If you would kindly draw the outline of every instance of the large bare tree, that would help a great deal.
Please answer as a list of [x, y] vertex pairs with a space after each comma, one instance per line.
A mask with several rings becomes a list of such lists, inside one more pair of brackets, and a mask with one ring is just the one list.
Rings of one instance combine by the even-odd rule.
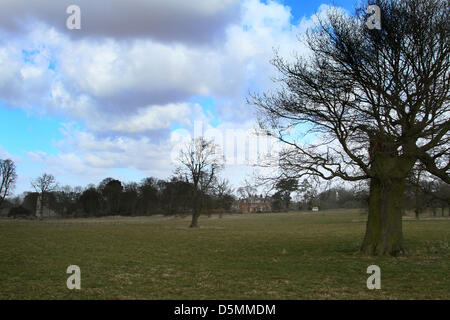
[[55, 177], [51, 174], [44, 173], [43, 175], [37, 178], [31, 182], [32, 186], [39, 195], [38, 201], [40, 202], [39, 218], [42, 219], [43, 217], [44, 206], [47, 204], [48, 197], [48, 193], [56, 190], [56, 189], [58, 185], [57, 185]]
[[180, 152], [178, 160], [181, 164], [176, 170], [176, 173], [183, 177], [193, 185], [193, 194], [192, 198], [193, 202], [193, 210], [192, 221], [190, 227], [193, 228], [198, 227], [198, 219], [201, 213], [203, 203], [202, 198], [210, 189], [218, 174], [223, 167], [223, 156], [219, 148], [212, 140], [208, 140], [203, 137], [198, 137], [200, 138], [191, 139]]
[[0, 209], [6, 197], [10, 194], [14, 187], [16, 182], [17, 178], [15, 163], [10, 159], [4, 160], [0, 159]]
[[[400, 255], [406, 252], [403, 242], [402, 225], [402, 199], [406, 177], [415, 164], [420, 162], [428, 172], [449, 183], [450, 156], [449, 147], [450, 112], [449, 103], [450, 74], [449, 37], [449, 0], [376, 0], [365, 4], [351, 16], [336, 10], [330, 11], [326, 19], [321, 19], [317, 26], [309, 31], [305, 41], [310, 53], [291, 62], [277, 55], [272, 62], [280, 72], [279, 89], [273, 94], [253, 94], [249, 102], [255, 104], [260, 112], [260, 125], [270, 135], [277, 137], [286, 146], [279, 159], [280, 176], [293, 177], [315, 176], [327, 180], [338, 178], [349, 181], [370, 180], [369, 213], [365, 237], [360, 251], [374, 255]], [[367, 7], [374, 4], [381, 8], [381, 30], [369, 28], [365, 23], [370, 20]], [[294, 134], [303, 129], [306, 137]]]

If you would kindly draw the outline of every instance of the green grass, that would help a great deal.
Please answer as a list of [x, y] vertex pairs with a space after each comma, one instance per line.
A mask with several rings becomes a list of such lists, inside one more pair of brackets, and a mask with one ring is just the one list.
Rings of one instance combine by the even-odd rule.
[[[357, 252], [365, 231], [365, 216], [355, 211], [330, 211], [317, 213], [300, 213], [225, 215], [222, 219], [202, 217], [200, 221], [201, 229], [188, 229], [189, 218], [161, 217], [113, 218], [29, 221], [0, 220], [0, 299], [450, 299], [450, 218], [415, 221], [409, 218], [404, 221], [404, 238], [411, 255], [403, 258], [361, 256]], [[367, 267], [373, 263], [381, 267], [382, 290], [367, 290]], [[68, 291], [66, 268], [73, 264], [81, 267], [81, 290]]]

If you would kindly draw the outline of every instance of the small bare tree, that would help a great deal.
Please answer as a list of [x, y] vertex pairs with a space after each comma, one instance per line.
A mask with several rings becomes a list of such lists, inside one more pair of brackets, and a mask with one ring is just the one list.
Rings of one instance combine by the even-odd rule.
[[228, 179], [224, 178], [225, 179], [218, 179], [215, 185], [215, 192], [216, 194], [219, 198], [222, 197], [227, 194], [231, 194], [233, 191], [233, 190]]
[[226, 197], [231, 194], [232, 194], [233, 190], [228, 179], [224, 178], [225, 179], [217, 179], [217, 180], [214, 187], [215, 196], [216, 195], [219, 201], [220, 211], [219, 217], [223, 217], [222, 216], [225, 210], [226, 204]]
[[193, 228], [198, 227], [198, 220], [202, 209], [203, 197], [209, 190], [218, 173], [222, 170], [224, 163], [223, 156], [218, 146], [212, 141], [207, 140], [202, 137], [201, 137], [190, 140], [180, 152], [178, 160], [181, 164], [176, 170], [176, 173], [184, 178], [193, 185], [193, 210], [192, 221], [190, 227]]
[[17, 178], [16, 169], [15, 165], [13, 161], [9, 159], [5, 160], [0, 160], [0, 209], [5, 199], [10, 193], [13, 189], [15, 185]]
[[53, 191], [56, 190], [57, 186], [56, 180], [54, 176], [50, 174], [44, 173], [43, 175], [37, 178], [31, 182], [32, 186], [39, 195], [40, 207], [39, 218], [42, 219], [44, 206], [46, 205], [48, 193]]
[[241, 185], [237, 190], [237, 193], [240, 198], [248, 198], [255, 195], [257, 192], [258, 191], [257, 186], [255, 183], [251, 183], [249, 180], [245, 179], [242, 183], [242, 187]]

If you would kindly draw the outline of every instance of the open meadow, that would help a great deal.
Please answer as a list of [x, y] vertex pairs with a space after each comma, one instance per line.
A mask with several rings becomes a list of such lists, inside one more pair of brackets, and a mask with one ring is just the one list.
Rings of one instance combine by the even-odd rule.
[[[407, 216], [403, 224], [405, 243], [411, 254], [407, 257], [366, 257], [357, 253], [364, 234], [366, 217], [357, 210], [315, 212], [303, 212], [260, 214], [239, 214], [207, 217], [203, 215], [199, 221], [201, 228], [189, 230], [190, 217], [115, 217], [80, 219], [28, 220], [0, 220], [0, 299], [450, 299], [450, 218], [430, 218], [417, 221]], [[66, 270], [69, 265], [78, 265], [81, 270], [81, 290], [68, 290], [66, 286], [67, 275]], [[367, 267], [374, 264], [381, 268], [381, 290], [367, 290]]]

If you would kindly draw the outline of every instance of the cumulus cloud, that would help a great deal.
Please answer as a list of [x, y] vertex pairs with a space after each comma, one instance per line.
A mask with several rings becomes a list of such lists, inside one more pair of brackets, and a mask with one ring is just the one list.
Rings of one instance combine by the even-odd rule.
[[48, 69], [48, 64], [44, 55], [35, 55], [33, 52], [27, 53], [8, 43], [8, 45], [0, 46], [0, 96], [2, 100], [11, 104], [29, 108], [33, 101], [40, 101], [47, 93], [52, 80], [52, 71]]
[[[262, 3], [257, 0], [248, 0], [241, 4], [239, 22], [227, 26], [225, 40], [216, 47], [206, 47], [182, 44], [170, 44], [144, 39], [124, 43], [113, 39], [94, 40], [90, 39], [72, 40], [59, 32], [42, 25], [23, 37], [0, 46], [0, 95], [3, 100], [13, 105], [24, 106], [36, 105], [51, 112], [61, 112], [85, 121], [89, 125], [98, 123], [102, 116], [111, 124], [115, 118], [121, 122], [130, 114], [140, 115], [153, 106], [169, 106], [185, 104], [194, 96], [199, 95], [214, 97], [217, 116], [226, 120], [239, 120], [255, 117], [252, 108], [244, 103], [249, 89], [264, 91], [272, 87], [271, 77], [277, 74], [269, 62], [274, 53], [273, 49], [278, 48], [283, 56], [291, 56], [293, 52], [305, 51], [296, 38], [303, 31], [309, 20], [303, 20], [297, 25], [291, 24], [290, 8], [275, 2]], [[124, 132], [130, 131], [127, 125], [117, 124], [103, 128], [124, 128]], [[27, 49], [19, 51], [20, 45]], [[7, 6], [14, 6], [10, 1]]]
[[126, 45], [111, 40], [99, 43], [94, 43], [90, 41], [70, 42], [65, 45], [58, 56], [61, 67], [60, 71], [71, 91], [82, 92], [101, 102], [103, 106], [122, 105], [126, 104], [128, 108], [135, 108], [155, 104], [162, 104], [185, 101], [194, 95], [208, 95], [212, 94], [225, 95], [232, 95], [243, 83], [239, 82], [239, 73], [233, 73], [228, 64], [224, 63], [224, 55], [219, 51], [197, 47], [190, 47], [182, 45], [168, 45], [145, 40], [137, 41], [132, 44]]
[[[119, 39], [142, 38], [151, 38], [158, 41], [167, 42], [206, 43], [215, 39], [222, 34], [225, 26], [238, 18], [239, 0], [192, 0], [188, 1], [168, 0], [131, 0], [127, 1], [119, 0], [57, 0], [2, 0], [0, 15], [0, 27], [14, 33], [22, 33], [27, 31], [34, 22], [44, 22], [49, 26], [75, 37], [103, 37]], [[66, 21], [69, 16], [65, 11], [69, 6], [74, 4], [80, 6], [82, 23], [81, 30], [74, 32], [66, 28]]]
[[[71, 172], [75, 175], [99, 176], [114, 168], [131, 168], [147, 173], [170, 173], [173, 149], [184, 135], [193, 134], [195, 121], [202, 121], [208, 129], [214, 129], [222, 133], [225, 141], [228, 130], [246, 131], [254, 128], [255, 112], [245, 101], [249, 91], [267, 91], [275, 87], [270, 78], [276, 75], [276, 70], [269, 64], [276, 48], [282, 57], [293, 58], [295, 53], [306, 54], [307, 50], [298, 42], [298, 35], [314, 24], [316, 17], [306, 18], [293, 25], [290, 8], [274, 1], [261, 2], [257, 0], [236, 1], [212, 0], [184, 1], [125, 1], [117, 0], [41, 1], [3, 0], [0, 15], [0, 31], [6, 32], [0, 41], [0, 100], [12, 106], [32, 109], [40, 113], [58, 114], [82, 124], [83, 129], [63, 128], [64, 138], [58, 143], [59, 153], [51, 154], [34, 150], [28, 154], [31, 158], [48, 166], [56, 173]], [[82, 8], [82, 32], [77, 36], [65, 28], [65, 8], [74, 2]], [[213, 106], [208, 110], [194, 102], [198, 96], [212, 98]], [[321, 6], [318, 14], [324, 14], [328, 7]], [[219, 32], [223, 35], [220, 41], [213, 41]]]
[[27, 154], [36, 161], [43, 163], [49, 171], [59, 174], [67, 174], [88, 176], [99, 176], [104, 175], [112, 169], [119, 168], [135, 169], [147, 174], [169, 175], [174, 166], [168, 161], [173, 145], [167, 142], [161, 143], [154, 143], [147, 137], [134, 138], [126, 137], [108, 137], [100, 138], [89, 132], [81, 130], [75, 127], [67, 126], [64, 131], [64, 138], [58, 142], [59, 150], [57, 154], [50, 154], [40, 151], [31, 151]]
[[115, 131], [129, 133], [138, 133], [152, 130], [167, 129], [175, 122], [179, 122], [183, 124], [186, 124], [190, 111], [189, 105], [185, 104], [170, 104], [166, 106], [153, 106], [145, 109], [141, 109], [137, 114], [133, 115], [125, 121], [119, 122], [113, 125], [110, 129]]

